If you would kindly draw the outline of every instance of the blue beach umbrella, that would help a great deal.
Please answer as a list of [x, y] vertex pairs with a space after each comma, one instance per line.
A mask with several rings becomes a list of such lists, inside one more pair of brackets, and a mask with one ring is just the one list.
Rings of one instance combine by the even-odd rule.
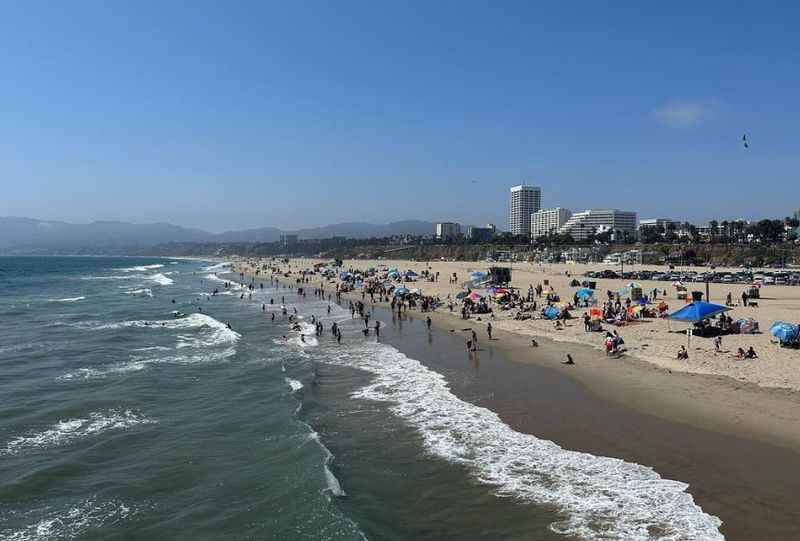
[[790, 323], [779, 321], [775, 321], [770, 327], [770, 333], [783, 344], [797, 340], [800, 333], [800, 327]]
[[405, 273], [407, 277], [408, 276], [415, 277], [419, 275], [412, 270], [409, 270]]
[[409, 290], [405, 288], [398, 288], [394, 290], [394, 295], [396, 296], [400, 296], [405, 295], [409, 293]]
[[668, 316], [670, 319], [689, 322], [697, 322], [711, 318], [721, 313], [731, 310], [731, 308], [702, 301], [694, 301], [673, 313]]

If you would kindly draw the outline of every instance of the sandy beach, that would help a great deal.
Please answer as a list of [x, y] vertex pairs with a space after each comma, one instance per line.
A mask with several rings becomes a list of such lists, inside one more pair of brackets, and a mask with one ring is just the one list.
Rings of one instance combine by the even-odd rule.
[[[800, 354], [795, 350], [780, 348], [767, 333], [724, 336], [722, 352], [716, 354], [712, 338], [692, 337], [689, 361], [677, 361], [675, 354], [679, 347], [687, 344], [686, 333], [672, 332], [683, 330], [689, 325], [658, 319], [648, 319], [643, 322], [618, 328], [626, 343], [627, 351], [621, 358], [606, 357], [602, 352], [602, 333], [586, 333], [579, 318], [583, 311], [576, 310], [564, 330], [555, 330], [553, 322], [545, 320], [514, 321], [510, 312], [495, 311], [493, 346], [504, 349], [514, 361], [544, 364], [561, 371], [578, 381], [598, 396], [662, 418], [724, 433], [746, 436], [800, 451]], [[365, 269], [371, 267], [387, 266], [419, 273], [426, 269], [441, 274], [438, 282], [417, 281], [408, 286], [419, 288], [423, 294], [444, 298], [462, 291], [460, 284], [473, 270], [485, 271], [490, 264], [483, 262], [432, 262], [357, 260], [344, 262], [344, 268]], [[577, 288], [568, 286], [574, 277], [580, 278], [588, 270], [601, 270], [608, 267], [572, 265], [537, 265], [516, 262], [513, 266], [512, 286], [525, 290], [546, 280], [563, 299], [569, 299]], [[788, 286], [764, 287], [758, 308], [737, 306], [729, 313], [733, 318], [752, 317], [758, 320], [764, 332], [774, 320], [794, 321], [800, 303], [800, 288]], [[485, 340], [486, 318], [463, 321], [456, 308], [452, 313], [444, 307], [424, 314], [410, 310], [411, 317], [432, 317], [433, 324], [447, 330], [473, 328]], [[710, 284], [711, 302], [723, 303], [728, 291], [737, 300], [744, 285]], [[668, 282], [643, 281], [643, 289], [667, 289], [666, 299], [672, 311], [684, 305]], [[236, 271], [252, 275], [261, 265], [276, 264], [272, 260], [238, 259], [233, 261]], [[752, 346], [759, 354], [759, 359], [743, 360], [733, 357], [736, 348]], [[284, 266], [284, 270], [299, 271], [321, 261], [314, 259], [297, 259]], [[597, 292], [620, 289], [623, 281], [598, 279]], [[566, 352], [572, 352], [578, 366], [560, 365]], [[335, 290], [334, 281], [324, 281], [326, 292]], [[540, 347], [531, 349], [530, 338], [540, 339]], [[458, 283], [450, 284], [446, 278], [457, 273]], [[310, 286], [324, 285], [315, 277]]]

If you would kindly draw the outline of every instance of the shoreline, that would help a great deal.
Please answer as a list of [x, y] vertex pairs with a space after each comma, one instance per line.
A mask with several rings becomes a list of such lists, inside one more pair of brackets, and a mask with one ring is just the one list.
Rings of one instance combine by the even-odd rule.
[[[530, 336], [503, 328], [493, 322], [495, 339], [490, 343], [514, 362], [529, 363], [553, 369], [577, 382], [596, 397], [666, 420], [720, 433], [753, 439], [800, 453], [800, 393], [790, 389], [765, 387], [724, 376], [670, 370], [633, 355], [626, 355], [619, 359], [607, 357], [597, 348], [584, 343], [553, 339], [546, 335], [534, 334], [539, 342], [539, 348], [530, 347]], [[420, 319], [430, 316], [437, 329], [448, 332], [452, 329], [474, 328], [481, 342], [486, 342], [485, 321], [464, 320], [441, 309], [430, 312], [408, 311], [403, 314]], [[326, 291], [333, 292], [332, 284], [315, 275], [305, 287], [325, 287]], [[234, 261], [235, 273], [244, 272], [245, 276], [264, 281], [265, 275], [256, 276], [240, 267], [242, 261]], [[567, 350], [573, 354], [577, 365], [564, 365], [560, 362]], [[343, 299], [361, 300], [360, 294], [351, 292], [342, 294]], [[280, 277], [281, 284], [296, 286], [293, 278]], [[373, 304], [388, 310], [388, 303], [377, 302]]]

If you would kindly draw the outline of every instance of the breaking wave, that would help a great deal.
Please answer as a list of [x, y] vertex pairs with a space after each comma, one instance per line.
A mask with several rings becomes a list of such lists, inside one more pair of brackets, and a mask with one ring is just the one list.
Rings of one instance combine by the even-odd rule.
[[127, 429], [133, 426], [144, 424], [149, 424], [157, 422], [130, 410], [120, 411], [116, 409], [103, 412], [94, 412], [83, 418], [62, 420], [44, 430], [29, 432], [10, 441], [0, 454], [15, 455], [28, 450], [53, 447], [67, 444], [73, 441], [111, 430]]
[[41, 541], [72, 540], [80, 537], [91, 529], [118, 523], [135, 515], [138, 511], [119, 501], [98, 502], [93, 497], [61, 511], [46, 513], [44, 517], [20, 529], [0, 530], [0, 540], [7, 541]]
[[651, 468], [622, 460], [563, 449], [553, 442], [515, 431], [489, 410], [464, 401], [452, 394], [444, 377], [389, 346], [373, 343], [363, 343], [353, 348], [326, 351], [325, 362], [362, 369], [375, 375], [373, 382], [355, 393], [353, 397], [392, 403], [391, 411], [420, 431], [426, 448], [434, 455], [465, 466], [478, 481], [493, 487], [497, 494], [556, 508], [567, 518], [550, 526], [554, 532], [582, 539], [652, 540], [655, 531], [660, 539], [675, 541], [719, 541], [725, 539], [719, 531], [721, 520], [702, 511], [687, 491], [688, 484], [662, 478]]

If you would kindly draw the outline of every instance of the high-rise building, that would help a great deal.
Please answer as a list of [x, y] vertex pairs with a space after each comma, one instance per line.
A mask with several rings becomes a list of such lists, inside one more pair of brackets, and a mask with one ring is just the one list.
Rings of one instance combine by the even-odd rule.
[[636, 212], [613, 209], [589, 209], [572, 215], [563, 226], [559, 229], [559, 233], [571, 235], [573, 239], [580, 241], [586, 240], [589, 236], [609, 231], [617, 241], [618, 235], [628, 233], [635, 235], [637, 231], [637, 216]]
[[572, 215], [572, 212], [568, 209], [557, 207], [559, 208], [543, 209], [531, 214], [531, 227], [530, 231], [532, 240], [534, 239], [557, 232], [560, 227], [563, 226]]
[[437, 223], [435, 229], [436, 238], [439, 240], [450, 240], [455, 238], [459, 235], [461, 231], [460, 224], [456, 223], [448, 222], [444, 222], [440, 223]]
[[509, 230], [512, 234], [519, 235], [529, 235], [531, 230], [531, 215], [541, 209], [541, 191], [540, 187], [522, 185], [510, 187], [509, 222]]
[[495, 226], [492, 224], [488, 224], [484, 227], [474, 226], [469, 226], [467, 230], [467, 238], [470, 240], [474, 240], [480, 242], [486, 242], [491, 241], [495, 234], [496, 230]]

